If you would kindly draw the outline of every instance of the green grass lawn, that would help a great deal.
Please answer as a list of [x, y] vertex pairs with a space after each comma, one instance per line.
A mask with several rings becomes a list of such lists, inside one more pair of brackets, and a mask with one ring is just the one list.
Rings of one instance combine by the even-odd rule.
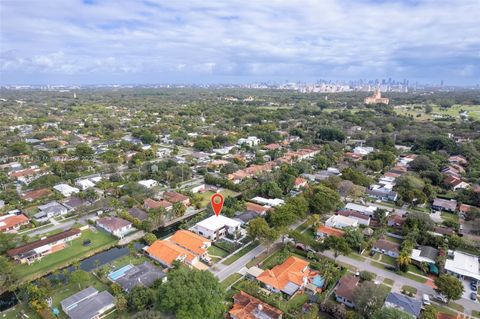
[[223, 264], [228, 265], [232, 264], [234, 262], [258, 246], [258, 243], [255, 242], [243, 248], [242, 249], [230, 257], [223, 261]]
[[385, 285], [393, 286], [394, 282], [395, 281], [389, 278], [385, 278], [383, 282]]
[[415, 295], [417, 293], [417, 289], [415, 287], [407, 286], [409, 285], [405, 285], [401, 287], [401, 290], [413, 295]]
[[472, 316], [478, 318], [480, 318], [480, 311], [476, 310], [473, 310], [472, 312]]
[[407, 278], [411, 279], [420, 283], [424, 283], [428, 280], [427, 279], [410, 273], [401, 273], [401, 275]]
[[305, 231], [306, 229], [310, 227], [310, 225], [308, 221], [305, 221], [305, 222], [298, 226], [295, 230], [301, 232]]
[[463, 306], [452, 301], [450, 301], [447, 306], [460, 312], [464, 312], [464, 308]]
[[459, 216], [456, 214], [445, 212], [442, 211], [441, 214], [441, 218], [445, 221], [451, 221], [457, 223], [459, 222]]
[[433, 115], [437, 114], [445, 116], [450, 116], [459, 120], [461, 111], [468, 111], [469, 118], [474, 119], [480, 119], [480, 106], [476, 105], [455, 105], [447, 109], [443, 109], [437, 106], [438, 105], [433, 105], [433, 110], [431, 114], [425, 114], [424, 106], [419, 104], [422, 108], [413, 109], [413, 104], [411, 108], [405, 109], [395, 109], [395, 113], [403, 115], [413, 115], [414, 119], [421, 121], [426, 121], [434, 119]]
[[425, 276], [425, 275], [417, 266], [410, 264], [408, 267], [408, 271], [411, 272], [412, 272], [419, 275]]
[[[212, 195], [215, 194], [213, 191], [207, 191], [199, 195], [203, 196], [202, 197], [201, 206], [202, 208], [207, 206], [210, 203]], [[219, 193], [225, 197], [232, 197], [238, 195], [238, 193], [228, 189], [224, 189]]]
[[229, 253], [226, 251], [216, 246], [213, 245], [209, 247], [208, 250], [209, 255], [213, 256], [217, 256], [222, 258], [227, 256]]
[[[28, 281], [40, 277], [53, 271], [70, 265], [74, 262], [92, 255], [115, 244], [117, 239], [107, 233], [101, 231], [93, 232], [90, 230], [86, 230], [82, 232], [81, 237], [70, 242], [68, 247], [62, 250], [46, 256], [40, 260], [30, 265], [26, 264], [18, 265], [15, 268], [16, 274], [24, 281]], [[86, 238], [91, 240], [91, 246], [83, 246], [83, 242]]]
[[226, 289], [233, 284], [242, 277], [242, 275], [238, 273], [234, 273], [225, 279], [225, 280], [221, 282], [221, 286], [225, 289]]
[[389, 265], [395, 266], [396, 264], [396, 259], [390, 256], [386, 255], [383, 255], [382, 253], [381, 258], [381, 262], [385, 263]]

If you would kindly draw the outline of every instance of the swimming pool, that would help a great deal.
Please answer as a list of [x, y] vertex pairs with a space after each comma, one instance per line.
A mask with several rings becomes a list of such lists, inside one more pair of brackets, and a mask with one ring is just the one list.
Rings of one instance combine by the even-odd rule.
[[133, 268], [133, 265], [129, 264], [115, 271], [110, 273], [108, 276], [109, 279], [113, 281], [114, 281], [123, 276], [126, 272], [132, 268]]

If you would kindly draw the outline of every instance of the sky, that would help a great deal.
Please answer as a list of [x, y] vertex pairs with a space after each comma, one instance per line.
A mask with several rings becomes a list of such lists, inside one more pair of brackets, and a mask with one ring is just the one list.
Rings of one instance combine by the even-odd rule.
[[442, 80], [449, 85], [468, 85], [480, 83], [480, 0], [470, 0], [219, 0], [44, 0], [0, 0], [0, 84], [134, 84], [177, 83], [200, 84], [211, 83], [292, 82], [296, 81], [377, 79], [388, 78], [438, 84]]

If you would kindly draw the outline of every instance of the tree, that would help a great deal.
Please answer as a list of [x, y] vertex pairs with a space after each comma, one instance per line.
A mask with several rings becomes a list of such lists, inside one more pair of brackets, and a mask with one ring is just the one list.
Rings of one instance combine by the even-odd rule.
[[123, 294], [119, 294], [115, 296], [116, 300], [116, 307], [117, 311], [122, 312], [126, 311], [128, 306], [128, 301], [126, 298]]
[[359, 275], [360, 279], [364, 281], [373, 281], [371, 280], [375, 279], [375, 274], [368, 271], [361, 271]]
[[79, 143], [81, 144], [76, 145], [74, 154], [81, 160], [90, 159], [92, 159], [94, 154], [94, 150], [87, 144], [83, 143]]
[[411, 319], [412, 317], [410, 314], [398, 309], [394, 308], [387, 307], [383, 307], [375, 312], [372, 316], [371, 319]]
[[354, 289], [353, 296], [356, 308], [361, 315], [369, 319], [375, 312], [381, 308], [383, 304], [388, 293], [388, 288], [374, 283], [369, 281], [367, 281], [358, 286]]
[[224, 303], [225, 293], [218, 280], [213, 274], [208, 271], [191, 270], [185, 267], [181, 266], [177, 269], [171, 269], [168, 273], [168, 281], [160, 286], [158, 292], [159, 297], [157, 302], [160, 309], [175, 314], [178, 319], [189, 319], [220, 318], [225, 310]]
[[455, 277], [451, 275], [441, 275], [436, 278], [434, 282], [436, 287], [435, 290], [437, 293], [441, 294], [447, 298], [447, 304], [451, 299], [456, 300], [460, 299], [464, 291], [463, 285], [461, 281]]
[[317, 138], [323, 141], [335, 141], [342, 142], [345, 138], [345, 133], [339, 129], [335, 128], [323, 127], [325, 128], [320, 128], [318, 132], [317, 133]]
[[213, 144], [212, 141], [204, 138], [200, 138], [195, 141], [193, 147], [198, 150], [201, 151], [209, 151], [213, 148]]
[[277, 239], [279, 235], [278, 231], [270, 227], [264, 218], [259, 217], [250, 221], [247, 226], [247, 234], [255, 240], [258, 240], [262, 242], [267, 245], [267, 247]]
[[351, 167], [348, 167], [343, 170], [342, 171], [342, 176], [341, 176], [343, 179], [352, 181], [354, 184], [362, 186], [367, 187], [373, 183], [373, 179], [367, 176], [361, 172]]
[[332, 250], [333, 250], [335, 259], [341, 254], [344, 255], [348, 255], [351, 251], [351, 250], [345, 238], [341, 237], [332, 236], [328, 236], [324, 241], [325, 246]]
[[18, 282], [18, 278], [16, 274], [15, 273], [13, 264], [6, 257], [2, 256], [0, 256], [0, 286], [4, 289], [0, 289], [0, 290], [9, 289], [15, 288]]
[[152, 233], [146, 233], [143, 238], [148, 245], [150, 245], [154, 243], [157, 239], [156, 235]]
[[160, 319], [164, 318], [161, 312], [153, 310], [146, 310], [133, 314], [131, 318], [134, 319]]
[[433, 306], [429, 305], [425, 306], [421, 313], [419, 318], [422, 319], [436, 319], [437, 317], [437, 311]]
[[344, 228], [345, 234], [343, 237], [351, 249], [355, 250], [360, 253], [362, 250], [364, 242], [364, 236], [361, 230], [361, 229], [350, 227]]
[[130, 310], [137, 311], [141, 311], [148, 308], [149, 306], [153, 304], [155, 297], [154, 291], [149, 288], [139, 285], [137, 285], [131, 290], [127, 296], [128, 306]]
[[70, 282], [74, 284], [78, 284], [79, 289], [87, 284], [90, 278], [90, 274], [87, 272], [81, 269], [78, 269], [70, 273], [69, 278]]
[[398, 266], [400, 270], [404, 272], [408, 271], [408, 266], [409, 266], [411, 262], [411, 258], [409, 253], [406, 251], [404, 251], [402, 250], [398, 257], [396, 261]]
[[186, 206], [181, 202], [178, 202], [173, 204], [172, 213], [173, 211], [174, 216], [179, 217], [183, 216], [186, 210]]
[[425, 113], [428, 114], [430, 114], [433, 110], [433, 109], [432, 105], [428, 104], [426, 106], [425, 104], [424, 110], [425, 108]]
[[318, 185], [310, 188], [304, 193], [307, 200], [309, 204], [310, 211], [315, 214], [324, 214], [335, 210], [339, 207], [341, 203], [339, 194], [335, 191], [323, 185]]

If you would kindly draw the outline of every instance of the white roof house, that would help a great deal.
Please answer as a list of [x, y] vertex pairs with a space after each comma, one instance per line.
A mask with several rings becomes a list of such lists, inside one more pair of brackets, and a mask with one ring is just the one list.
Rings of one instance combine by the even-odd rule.
[[245, 144], [251, 146], [249, 147], [255, 146], [259, 144], [261, 140], [258, 137], [254, 136], [250, 136], [246, 138], [240, 138], [237, 142], [238, 146], [239, 145]]
[[63, 194], [62, 195], [66, 197], [70, 197], [72, 194], [80, 192], [81, 191], [77, 188], [64, 183], [56, 185], [53, 188], [59, 192]]
[[358, 227], [358, 221], [355, 219], [348, 217], [340, 215], [334, 215], [327, 219], [325, 223], [326, 226], [331, 227], [342, 229], [348, 227]]
[[449, 251], [448, 253], [449, 257], [454, 257], [446, 259], [445, 268], [447, 272], [462, 278], [470, 278], [480, 280], [480, 268], [479, 257], [458, 251]]
[[233, 234], [238, 231], [240, 231], [241, 222], [221, 215], [214, 215], [210, 217], [201, 221], [192, 227], [191, 230], [196, 233], [202, 236], [212, 240], [216, 240], [223, 236], [226, 233]]
[[345, 207], [345, 209], [350, 210], [356, 211], [365, 215], [372, 216], [377, 209], [376, 207], [372, 206], [365, 206], [353, 203], [348, 203]]
[[353, 149], [353, 153], [361, 154], [362, 155], [366, 155], [374, 151], [374, 148], [372, 147], [368, 147], [358, 146]]
[[95, 183], [94, 183], [88, 179], [80, 179], [82, 180], [77, 180], [75, 184], [77, 186], [82, 190], [85, 190], [89, 188], [93, 188], [95, 185]]
[[144, 180], [138, 181], [138, 185], [139, 184], [147, 188], [151, 188], [157, 186], [158, 184], [158, 182], [157, 181], [152, 179], [147, 179], [149, 180]]
[[275, 198], [276, 199], [269, 199], [257, 196], [257, 197], [252, 198], [251, 201], [255, 202], [262, 205], [266, 205], [271, 207], [275, 207], [283, 205], [285, 202], [284, 200]]

